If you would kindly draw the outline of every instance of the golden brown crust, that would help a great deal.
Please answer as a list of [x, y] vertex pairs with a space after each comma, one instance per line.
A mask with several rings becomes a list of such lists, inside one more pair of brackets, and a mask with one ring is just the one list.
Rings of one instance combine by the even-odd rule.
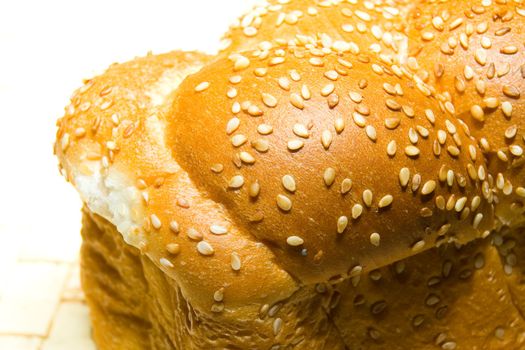
[[429, 0], [420, 2], [412, 12], [409, 22], [409, 45], [412, 55], [417, 57], [418, 75], [431, 84], [435, 84], [443, 99], [451, 99], [454, 103], [456, 115], [467, 123], [487, 158], [489, 168], [494, 177], [495, 193], [501, 205], [497, 206], [497, 215], [506, 225], [517, 226], [524, 224], [525, 178], [525, 120], [522, 116], [525, 112], [523, 100], [525, 88], [525, 50], [523, 46], [525, 39], [525, 7], [521, 1], [464, 1], [460, 0], [440, 1]]
[[521, 310], [515, 306], [512, 289], [517, 287], [516, 283], [507, 283], [507, 278], [497, 252], [489, 239], [475, 241], [462, 248], [447, 245], [427, 251], [388, 267], [376, 270], [362, 277], [355, 288], [351, 282], [335, 287], [338, 302], [333, 304], [332, 317], [348, 347], [352, 348], [401, 350], [406, 349], [519, 349], [525, 346], [525, 321]]
[[[269, 349], [273, 346], [294, 344], [294, 349], [325, 349], [344, 350], [344, 344], [322, 305], [325, 296], [317, 293], [313, 287], [304, 288], [278, 303], [272, 304], [261, 304], [254, 301], [243, 307], [213, 313], [195, 306], [181, 290], [179, 285], [136, 249], [126, 244], [119, 233], [111, 223], [85, 209], [83, 219], [82, 275], [83, 286], [90, 308], [95, 340], [100, 350], [135, 349], [152, 349], [156, 350], [177, 349], [223, 349], [228, 348]], [[230, 297], [226, 289], [225, 298]]]
[[311, 45], [323, 49], [330, 49], [336, 52], [350, 52], [354, 54], [377, 54], [384, 60], [389, 62], [406, 50], [406, 38], [404, 34], [404, 24], [403, 17], [409, 7], [410, 2], [402, 0], [392, 0], [369, 2], [360, 0], [351, 2], [339, 1], [289, 0], [291, 1], [270, 1], [264, 6], [257, 6], [238, 20], [223, 37], [224, 54], [249, 50], [262, 49], [285, 45], [298, 46]]
[[[447, 244], [389, 266], [341, 282], [304, 287], [291, 297], [273, 305], [255, 305], [251, 310], [245, 308], [225, 313], [211, 314], [197, 310], [180, 290], [179, 286], [136, 249], [126, 244], [114, 226], [105, 220], [85, 210], [83, 222], [82, 281], [91, 313], [97, 345], [103, 350], [124, 349], [176, 349], [269, 348], [279, 345], [287, 345], [297, 349], [432, 349], [517, 349], [525, 343], [525, 323], [518, 302], [523, 281], [513, 280], [518, 274], [508, 274], [491, 242], [500, 240], [496, 237], [474, 241], [462, 249]], [[497, 247], [509, 262], [516, 251], [511, 242], [507, 239]]]
[[[279, 345], [297, 348], [446, 349], [464, 348], [503, 349], [525, 346], [524, 236], [521, 229], [525, 221], [524, 128], [522, 94], [524, 90], [523, 7], [519, 2], [421, 1], [408, 19], [412, 58], [407, 58], [392, 37], [405, 26], [398, 4], [331, 1], [315, 2], [291, 0], [254, 10], [229, 31], [230, 47], [215, 60], [205, 54], [177, 52], [141, 58], [112, 67], [77, 91], [59, 124], [56, 148], [63, 174], [77, 187], [89, 209], [84, 213], [83, 282], [95, 327], [94, 338], [102, 349], [139, 348], [167, 349], [242, 348], [275, 348]], [[494, 205], [499, 222], [493, 219]]]
[[[321, 282], [356, 272], [355, 266], [375, 269], [447, 241], [467, 242], [492, 228], [491, 209], [483, 194], [488, 185], [481, 153], [458, 121], [448, 113], [440, 110], [436, 101], [422, 93], [406, 78], [397, 78], [390, 69], [374, 62], [364, 63], [351, 56], [324, 55], [320, 58], [304, 50], [289, 52], [277, 49], [259, 58], [248, 52], [231, 60], [218, 60], [185, 80], [178, 90], [168, 140], [181, 166], [187, 170], [196, 185], [225, 207], [232, 216], [236, 225], [243, 228], [272, 249], [280, 266], [305, 283]], [[410, 172], [406, 186], [400, 183], [400, 172], [404, 167]], [[395, 144], [398, 151], [387, 154], [390, 145]], [[210, 87], [202, 91], [195, 88], [203, 84]], [[253, 196], [254, 183], [261, 191]], [[300, 149], [294, 150], [293, 142], [299, 143]]]
[[[173, 89], [178, 85], [177, 76], [198, 70], [207, 57], [200, 54], [175, 52], [166, 55], [146, 57], [126, 64], [113, 66], [105, 74], [90, 81], [72, 98], [72, 107], [61, 121], [57, 137], [60, 141], [66, 135], [74, 135], [80, 127], [87, 131], [79, 137], [71, 137], [66, 147], [59, 141], [55, 147], [67, 177], [82, 191], [82, 183], [76, 183], [81, 175], [92, 177], [101, 176], [106, 184], [102, 198], [96, 200], [112, 202], [111, 182], [120, 181], [140, 195], [126, 197], [117, 203], [117, 211], [122, 211], [121, 206], [130, 206], [129, 214], [139, 225], [126, 232], [121, 232], [127, 240], [137, 246], [165, 273], [176, 280], [182, 291], [196, 308], [208, 311], [225, 307], [223, 301], [214, 301], [214, 293], [224, 288], [226, 308], [250, 308], [249, 303], [274, 303], [291, 295], [297, 288], [296, 282], [275, 263], [273, 253], [244, 230], [231, 224], [232, 220], [220, 204], [211, 200], [194, 186], [192, 181], [172, 156], [160, 131], [170, 119]], [[225, 236], [210, 233], [211, 225], [220, 225], [229, 229]], [[213, 254], [207, 256], [198, 251], [203, 240], [213, 247]], [[89, 205], [99, 210], [96, 201], [92, 203], [91, 198], [84, 198]], [[102, 108], [102, 99], [112, 101], [108, 107]], [[113, 122], [115, 113], [119, 115], [119, 125]], [[90, 127], [96, 119], [98, 126], [95, 130]], [[131, 133], [127, 134], [128, 125], [134, 125]], [[165, 87], [163, 80], [166, 76], [169, 80]], [[172, 229], [173, 223], [177, 223], [177, 230]], [[93, 103], [89, 109], [81, 107]], [[117, 214], [110, 219], [118, 220]]]

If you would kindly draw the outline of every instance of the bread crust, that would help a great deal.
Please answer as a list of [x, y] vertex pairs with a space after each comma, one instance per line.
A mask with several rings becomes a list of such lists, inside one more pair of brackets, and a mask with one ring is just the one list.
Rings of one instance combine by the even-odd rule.
[[[490, 62], [517, 68], [523, 60], [523, 47], [513, 53], [508, 40], [522, 42], [523, 11], [518, 2], [480, 3], [423, 1], [396, 11], [397, 2], [373, 3], [336, 1], [315, 3], [294, 0], [255, 9], [226, 35], [231, 45], [216, 57], [177, 51], [162, 55], [151, 55], [111, 66], [105, 74], [89, 80], [73, 96], [58, 129], [55, 149], [63, 175], [78, 189], [85, 204], [83, 228], [82, 277], [94, 327], [94, 338], [100, 349], [213, 349], [217, 348], [372, 349], [441, 348], [509, 349], [525, 347], [524, 232], [525, 221], [523, 156], [518, 153], [525, 145], [522, 96], [524, 78], [520, 67], [489, 79]], [[432, 30], [432, 42], [454, 47], [453, 36], [469, 29], [469, 47], [456, 46], [451, 55], [446, 47], [427, 44]], [[406, 30], [410, 57], [389, 36]], [[445, 10], [452, 6], [461, 10], [461, 24]], [[480, 58], [478, 51], [490, 41], [494, 48]], [[347, 24], [359, 29], [361, 36], [341, 29]], [[464, 78], [465, 90], [458, 89], [458, 77]], [[480, 112], [474, 105], [480, 105], [485, 121], [476, 120]]]
[[525, 224], [525, 133], [525, 105], [523, 101], [525, 88], [525, 52], [523, 45], [525, 38], [525, 10], [521, 1], [462, 1], [458, 0], [438, 1], [429, 0], [421, 2], [411, 11], [408, 30], [410, 54], [418, 61], [412, 65], [419, 77], [436, 87], [442, 101], [452, 100], [458, 118], [464, 120], [478, 141], [487, 160], [487, 165], [496, 183], [494, 194], [501, 205], [496, 207], [497, 216], [505, 226], [519, 227]]

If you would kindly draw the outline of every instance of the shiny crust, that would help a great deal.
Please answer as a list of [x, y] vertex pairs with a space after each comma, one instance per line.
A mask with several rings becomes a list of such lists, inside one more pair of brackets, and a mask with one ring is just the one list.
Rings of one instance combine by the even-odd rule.
[[[440, 110], [437, 102], [424, 94], [405, 77], [399, 78], [387, 67], [374, 62], [364, 63], [352, 56], [326, 55], [320, 58], [303, 49], [289, 53], [278, 49], [269, 51], [268, 57], [258, 57], [252, 52], [215, 62], [184, 81], [177, 91], [172, 123], [167, 129], [167, 140], [182, 168], [187, 169], [192, 180], [231, 213], [235, 226], [243, 228], [272, 249], [281, 267], [306, 284], [321, 282], [355, 273], [356, 266], [369, 270], [383, 266], [445, 242], [467, 242], [482, 235], [492, 224], [491, 207], [485, 199], [482, 191], [484, 179], [469, 176], [468, 169], [485, 171], [481, 154], [460, 123], [448, 113]], [[399, 174], [403, 168], [409, 169], [410, 177], [407, 185], [401, 183]], [[353, 183], [349, 192], [343, 191], [345, 178]], [[303, 242], [297, 246], [288, 240], [294, 235]], [[210, 86], [203, 92], [194, 89], [204, 82]], [[393, 142], [398, 150], [390, 155], [386, 150]], [[363, 208], [360, 216], [352, 217], [355, 206]], [[260, 129], [266, 124], [274, 130], [268, 135]], [[291, 149], [289, 142], [301, 142], [299, 150]], [[279, 204], [283, 197], [291, 204], [290, 209]], [[449, 187], [445, 178], [448, 172], [454, 175]], [[232, 186], [233, 179], [242, 179], [242, 186]], [[255, 197], [251, 190], [255, 184], [261, 190]], [[258, 77], [255, 71], [261, 68], [265, 70], [264, 76]], [[239, 61], [251, 62], [238, 70]], [[419, 155], [406, 155], [412, 149], [419, 151]], [[263, 142], [268, 144], [268, 150], [257, 147]], [[237, 147], [236, 138], [247, 139]], [[235, 97], [226, 97], [229, 91], [235, 91]], [[372, 242], [373, 233], [380, 240]], [[348, 221], [346, 226], [340, 224], [341, 220]], [[219, 165], [222, 171], [212, 170]], [[239, 127], [227, 129], [233, 124]]]
[[[364, 3], [322, 2], [315, 5], [293, 0], [249, 14], [225, 36], [230, 46], [215, 59], [204, 54], [178, 52], [141, 58], [111, 66], [105, 74], [87, 81], [75, 94], [58, 126], [56, 151], [63, 175], [77, 187], [87, 205], [84, 224], [83, 283], [92, 312], [96, 340], [101, 349], [144, 348], [271, 347], [278, 344], [332, 349], [355, 348], [471, 348], [504, 349], [524, 346], [524, 278], [524, 190], [523, 155], [518, 154], [525, 142], [522, 123], [523, 59], [523, 5], [516, 3], [421, 2], [394, 12], [411, 16], [383, 16], [386, 3], [363, 9]], [[374, 22], [383, 30], [406, 30], [410, 57], [375, 35], [340, 32], [346, 17], [370, 30]], [[467, 22], [474, 23], [468, 46], [449, 51], [457, 33], [470, 30]], [[193, 329], [184, 324], [183, 304], [191, 308], [198, 321]], [[489, 73], [492, 61], [508, 72], [480, 82], [478, 78]], [[101, 181], [103, 194], [86, 191], [86, 179]], [[489, 42], [494, 46], [485, 48], [487, 63], [479, 64], [478, 46]], [[446, 13], [446, 8], [461, 9], [462, 23]], [[497, 105], [488, 108], [486, 97], [497, 97]], [[504, 23], [512, 23], [512, 31], [497, 32]], [[458, 269], [445, 276], [447, 262]], [[520, 45], [516, 53], [508, 42], [516, 40]], [[430, 278], [440, 277], [438, 285], [428, 285]], [[499, 25], [482, 30], [489, 20]], [[281, 25], [271, 26], [286, 14]], [[112, 327], [116, 337], [105, 334]], [[480, 105], [485, 121], [479, 120]]]
[[418, 60], [412, 66], [420, 78], [435, 86], [441, 100], [450, 100], [454, 103], [456, 115], [468, 124], [472, 133], [477, 139], [487, 159], [487, 164], [496, 181], [495, 194], [502, 205], [497, 207], [497, 215], [504, 224], [516, 227], [524, 224], [525, 202], [525, 120], [523, 116], [525, 112], [525, 50], [523, 46], [525, 39], [525, 5], [520, 1], [471, 1], [452, 0], [448, 1], [422, 1], [411, 11], [408, 31], [411, 56]]
[[223, 54], [258, 49], [266, 49], [285, 45], [296, 46], [312, 45], [320, 49], [330, 49], [336, 52], [343, 52], [355, 54], [371, 54], [376, 55], [386, 62], [392, 62], [397, 57], [406, 56], [407, 43], [405, 33], [405, 23], [403, 19], [411, 6], [409, 1], [401, 0], [392, 0], [368, 2], [358, 1], [353, 2], [340, 0], [332, 1], [311, 1], [291, 0], [282, 2], [272, 1], [264, 6], [256, 7], [251, 11], [242, 16], [223, 37]]

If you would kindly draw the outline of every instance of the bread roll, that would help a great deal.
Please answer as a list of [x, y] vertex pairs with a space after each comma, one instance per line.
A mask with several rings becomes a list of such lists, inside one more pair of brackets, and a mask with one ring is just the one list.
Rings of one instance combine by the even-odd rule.
[[[395, 34], [411, 48], [418, 46], [425, 21], [445, 4], [421, 3], [414, 9], [394, 3], [324, 1], [319, 3], [291, 0], [256, 9], [228, 33], [232, 45], [215, 58], [199, 53], [174, 52], [111, 66], [105, 74], [89, 80], [76, 92], [58, 125], [56, 149], [62, 174], [77, 188], [85, 204], [83, 214], [82, 283], [91, 312], [95, 340], [99, 349], [519, 349], [525, 346], [524, 233], [521, 224], [520, 184], [523, 179], [518, 156], [504, 163], [493, 147], [500, 142], [503, 122], [520, 123], [519, 113], [501, 117], [502, 103], [483, 124], [466, 117], [479, 92], [450, 90], [456, 76], [447, 76], [449, 71], [462, 72], [470, 56], [444, 57], [427, 45], [409, 55], [390, 34], [407, 28], [408, 36]], [[487, 95], [510, 84], [505, 75], [486, 82]], [[430, 74], [433, 61], [448, 65], [439, 78]], [[453, 42], [439, 30], [439, 44]], [[513, 111], [520, 109], [519, 98], [513, 98]], [[519, 5], [497, 5], [511, 7], [521, 16]], [[516, 124], [516, 144], [522, 124]], [[475, 84], [474, 77], [464, 84]]]

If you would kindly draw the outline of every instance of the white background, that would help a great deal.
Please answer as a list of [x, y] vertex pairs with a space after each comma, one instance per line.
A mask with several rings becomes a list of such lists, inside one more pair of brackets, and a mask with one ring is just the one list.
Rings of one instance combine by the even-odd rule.
[[74, 193], [57, 175], [56, 162], [52, 155], [56, 119], [60, 117], [72, 91], [80, 86], [83, 78], [88, 78], [103, 71], [111, 62], [121, 62], [149, 52], [160, 53], [175, 49], [210, 51], [218, 47], [219, 38], [233, 20], [255, 2], [246, 0], [132, 1], [91, 0], [87, 1], [43, 0], [0, 0], [0, 211], [0, 231], [20, 235], [20, 228], [39, 230], [43, 236], [53, 240], [53, 230], [73, 229], [78, 231], [78, 225], [72, 225], [71, 221], [78, 223], [78, 202]]
[[[20, 263], [73, 261], [78, 253], [81, 203], [75, 191], [58, 174], [56, 161], [52, 154], [56, 119], [60, 117], [72, 91], [81, 85], [83, 78], [88, 78], [103, 71], [111, 62], [121, 62], [150, 52], [160, 53], [175, 49], [212, 51], [218, 47], [219, 39], [230, 23], [254, 4], [255, 0], [122, 1], [98, 0], [83, 1], [47, 0], [0, 0], [0, 339], [6, 327], [14, 327], [16, 316], [23, 322], [32, 315], [30, 299], [43, 292], [44, 287], [33, 286], [31, 271], [21, 275]], [[41, 282], [45, 283], [47, 276], [40, 276]], [[41, 298], [35, 306], [46, 302]]]

